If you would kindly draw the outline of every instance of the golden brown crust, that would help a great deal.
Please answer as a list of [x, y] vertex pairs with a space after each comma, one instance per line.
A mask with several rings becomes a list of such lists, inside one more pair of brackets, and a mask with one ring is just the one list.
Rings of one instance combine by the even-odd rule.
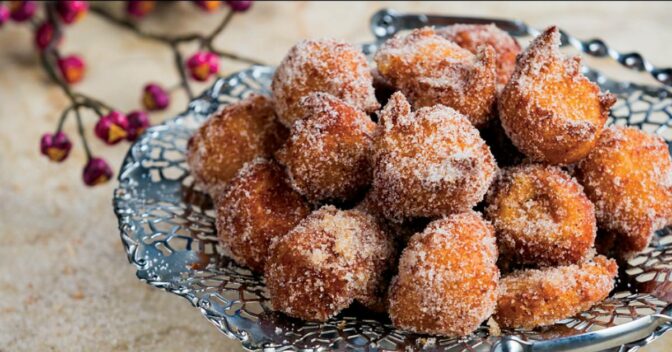
[[379, 72], [388, 82], [402, 91], [409, 99], [415, 108], [428, 107], [440, 104], [453, 108], [466, 116], [477, 127], [483, 126], [493, 115], [496, 96], [496, 64], [495, 51], [489, 46], [481, 46], [475, 54], [442, 37], [432, 28], [426, 27], [412, 31], [409, 35], [398, 34], [384, 43], [374, 57]]
[[279, 148], [287, 137], [288, 132], [276, 119], [271, 100], [267, 97], [259, 95], [253, 95], [243, 100], [227, 106], [220, 112], [209, 118], [196, 132], [189, 141], [187, 152], [187, 159], [191, 172], [197, 183], [212, 195], [216, 195], [230, 179], [234, 177], [243, 164], [257, 157], [269, 157]]
[[638, 129], [627, 127], [612, 127], [605, 130], [596, 146], [585, 159], [579, 162], [575, 172], [576, 177], [584, 187], [589, 198], [595, 205], [598, 225], [608, 233], [605, 238], [618, 245], [611, 249], [619, 256], [626, 259], [645, 249], [654, 231], [672, 223], [672, 163], [667, 144], [659, 137], [648, 134]]
[[500, 256], [513, 264], [545, 266], [564, 265], [577, 263], [592, 256], [596, 233], [596, 223], [593, 204], [589, 201], [578, 182], [558, 167], [531, 164], [504, 169], [493, 184], [486, 198], [487, 206], [485, 213], [487, 219], [492, 222], [496, 230]]
[[497, 302], [497, 309], [493, 317], [500, 326], [506, 328], [531, 328], [552, 324], [558, 320], [570, 317], [589, 308], [606, 298], [614, 286], [614, 278], [617, 274], [617, 265], [615, 261], [598, 255], [592, 262], [585, 262], [578, 265], [573, 265], [537, 270], [526, 270], [515, 272], [502, 278], [500, 282], [501, 292]]
[[569, 164], [579, 160], [588, 154], [601, 134], [608, 115], [609, 108], [615, 103], [616, 97], [608, 93], [602, 95], [598, 86], [590, 81], [580, 73], [580, 58], [576, 57], [567, 59], [559, 52], [560, 35], [556, 27], [550, 27], [534, 40], [524, 52], [519, 56], [515, 72], [504, 89], [498, 101], [499, 113], [502, 125], [515, 146], [533, 160], [546, 162], [552, 164]]
[[494, 25], [456, 24], [437, 29], [437, 33], [447, 39], [456, 43], [461, 47], [475, 54], [478, 52], [478, 48], [484, 45], [489, 45], [495, 50], [496, 56], [496, 64], [497, 81], [498, 87], [503, 87], [507, 83], [515, 68], [516, 58], [520, 52], [521, 48], [517, 41], [511, 36]]
[[285, 180], [283, 170], [273, 161], [259, 158], [245, 164], [238, 173], [236, 177], [232, 179], [227, 188], [216, 200], [215, 208], [217, 213], [216, 218], [218, 237], [223, 246], [228, 249], [233, 259], [240, 264], [246, 266], [257, 272], [263, 272], [265, 263], [269, 254], [268, 249], [273, 239], [283, 236], [292, 229], [304, 218], [309, 215], [310, 209], [308, 205], [299, 194], [292, 190]]
[[270, 257], [266, 265], [265, 278], [273, 308], [291, 316], [313, 321], [325, 321], [347, 307], [356, 299], [365, 304], [373, 304], [384, 274], [393, 259], [394, 250], [391, 239], [379, 228], [376, 222], [371, 216], [356, 210], [341, 211], [331, 206], [324, 206], [307, 217], [296, 227], [286, 235], [276, 240], [271, 246]]
[[496, 165], [488, 147], [480, 137], [477, 131], [463, 115], [450, 108], [440, 105], [411, 112], [410, 106], [401, 93], [396, 92], [381, 113], [373, 158], [374, 173], [372, 187], [372, 196], [387, 219], [399, 222], [404, 219], [419, 217], [438, 217], [469, 210], [481, 200], [495, 175]]
[[390, 287], [390, 318], [396, 327], [415, 332], [448, 336], [464, 336], [469, 334], [491, 315], [495, 307], [498, 289], [499, 271], [496, 266], [497, 252], [493, 227], [477, 213], [471, 211], [434, 221], [424, 231], [413, 236], [400, 259], [398, 276], [394, 278]]
[[356, 197], [371, 184], [372, 173], [369, 160], [371, 152], [376, 125], [365, 113], [337, 98], [325, 93], [313, 93], [301, 99], [301, 107], [307, 113], [306, 117], [294, 123], [288, 141], [276, 154], [276, 158], [286, 168], [292, 187], [311, 201], [315, 203], [328, 200], [346, 202]]
[[349, 104], [368, 113], [376, 111], [380, 106], [376, 100], [372, 83], [373, 79], [366, 58], [360, 50], [348, 43], [327, 39], [321, 40], [304, 40], [292, 47], [275, 72], [271, 86], [276, 110], [280, 120], [286, 127], [291, 127], [295, 120], [302, 118], [305, 114], [299, 105], [301, 98], [313, 92], [325, 92], [342, 99]]

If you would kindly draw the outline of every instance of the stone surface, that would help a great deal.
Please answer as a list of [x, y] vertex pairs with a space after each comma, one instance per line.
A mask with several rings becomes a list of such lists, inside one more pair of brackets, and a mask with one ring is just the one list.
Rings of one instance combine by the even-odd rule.
[[[32, 45], [32, 35], [26, 26], [6, 25], [0, 32], [0, 185], [0, 351], [93, 350], [240, 351], [239, 344], [221, 335], [185, 301], [139, 282], [123, 253], [111, 205], [111, 194], [116, 182], [88, 190], [80, 180], [84, 158], [80, 142], [74, 138], [75, 149], [64, 165], [50, 163], [38, 153], [39, 137], [53, 128], [67, 101], [59, 89], [49, 84], [39, 66]], [[277, 63], [292, 44], [302, 38], [330, 36], [360, 42], [369, 40], [368, 19], [377, 9], [387, 6], [403, 11], [518, 18], [540, 28], [554, 23], [580, 38], [601, 37], [616, 49], [639, 51], [656, 64], [671, 65], [672, 45], [672, 26], [669, 21], [672, 5], [667, 3], [371, 3], [257, 3], [250, 12], [233, 20], [231, 27], [217, 42], [218, 46], [270, 63]], [[142, 87], [149, 79], [170, 87], [177, 82], [170, 52], [161, 46], [138, 38], [89, 14], [78, 24], [68, 29], [63, 52], [81, 53], [90, 65], [86, 78], [76, 89], [101, 98], [124, 111], [138, 107]], [[170, 32], [214, 29], [222, 14], [202, 15], [187, 2], [161, 8], [144, 23], [149, 29]], [[92, 136], [93, 115], [85, 115], [95, 154], [104, 156], [117, 168], [129, 144], [106, 148]], [[185, 97], [175, 95], [170, 111], [151, 116], [155, 123], [181, 110], [186, 104]], [[670, 350], [671, 334], [642, 350], [649, 352]], [[223, 61], [223, 73], [231, 72], [244, 66]], [[69, 121], [65, 131], [76, 137], [73, 121]], [[195, 49], [187, 46], [185, 53]]]

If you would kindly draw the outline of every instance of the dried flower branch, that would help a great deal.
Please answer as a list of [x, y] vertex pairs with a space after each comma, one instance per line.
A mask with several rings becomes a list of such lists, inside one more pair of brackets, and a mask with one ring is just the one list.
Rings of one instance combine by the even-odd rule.
[[[98, 4], [77, 0], [61, 0], [42, 3], [34, 1], [9, 1], [9, 8], [0, 3], [0, 27], [8, 21], [31, 23], [35, 34], [35, 42], [39, 55], [40, 62], [51, 81], [58, 85], [70, 102], [61, 115], [54, 133], [43, 134], [40, 145], [40, 151], [52, 161], [61, 162], [66, 160], [72, 148], [72, 142], [62, 130], [64, 125], [70, 116], [75, 116], [78, 134], [87, 158], [83, 173], [83, 180], [86, 185], [92, 186], [109, 181], [113, 174], [106, 161], [93, 155], [87, 140], [81, 110], [85, 109], [93, 111], [98, 118], [94, 129], [95, 135], [109, 145], [117, 144], [123, 140], [133, 141], [138, 138], [149, 125], [148, 113], [140, 109], [125, 114], [98, 99], [74, 90], [70, 87], [85, 78], [86, 62], [79, 55], [64, 55], [58, 48], [64, 37], [64, 26], [74, 24], [88, 12], [118, 27], [132, 32], [139, 37], [164, 44], [172, 50], [179, 79], [177, 90], [182, 90], [193, 100], [194, 94], [189, 82], [190, 78], [199, 81], [207, 81], [218, 74], [220, 58], [251, 64], [262, 64], [256, 60], [215, 48], [214, 41], [228, 26], [235, 14], [246, 11], [250, 8], [252, 1], [226, 1], [229, 9], [217, 26], [206, 35], [195, 33], [168, 36], [144, 30], [137, 20], [151, 13], [157, 5], [157, 1], [139, 0], [125, 2], [127, 16], [137, 19], [122, 18], [113, 14]], [[170, 104], [170, 93], [177, 89], [165, 89], [156, 83], [149, 83], [144, 87], [141, 102], [145, 111], [165, 110]], [[192, 1], [200, 8], [212, 13], [222, 7], [222, 1]], [[200, 49], [185, 60], [180, 48], [181, 44], [198, 42]], [[36, 17], [41, 4], [44, 14], [42, 21]]]

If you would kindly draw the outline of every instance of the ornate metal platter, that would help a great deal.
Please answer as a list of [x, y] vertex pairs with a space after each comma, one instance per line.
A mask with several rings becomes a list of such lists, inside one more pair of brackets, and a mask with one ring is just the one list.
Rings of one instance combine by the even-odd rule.
[[[659, 231], [646, 251], [634, 258], [621, 270], [618, 286], [607, 300], [585, 312], [542, 329], [497, 332], [484, 325], [469, 337], [458, 339], [421, 336], [394, 329], [385, 316], [375, 315], [352, 308], [323, 324], [301, 321], [270, 311], [263, 279], [228, 259], [218, 246], [211, 200], [194, 186], [185, 161], [186, 142], [196, 128], [213, 112], [252, 93], [267, 93], [273, 71], [268, 67], [255, 66], [218, 81], [200, 97], [190, 103], [187, 111], [148, 130], [129, 150], [119, 173], [119, 185], [114, 194], [114, 209], [118, 218], [121, 237], [129, 260], [137, 269], [138, 278], [154, 286], [184, 297], [224, 334], [240, 341], [247, 350], [348, 350], [535, 351], [564, 350], [568, 351], [633, 350], [654, 340], [672, 327], [672, 227]], [[609, 123], [634, 125], [662, 136], [672, 146], [672, 70], [656, 68], [635, 53], [621, 54], [609, 48], [601, 40], [582, 42], [563, 33], [564, 42], [589, 55], [619, 61], [621, 70], [645, 72], [640, 74], [654, 79], [656, 83], [647, 85], [613, 80], [587, 67], [586, 75], [619, 96], [619, 101], [612, 111]], [[426, 25], [444, 25], [454, 23], [495, 23], [519, 38], [539, 33], [520, 22], [485, 19], [417, 15], [401, 15], [385, 10], [372, 17], [372, 30], [379, 42], [400, 30]], [[371, 54], [376, 44], [364, 45], [364, 51]]]

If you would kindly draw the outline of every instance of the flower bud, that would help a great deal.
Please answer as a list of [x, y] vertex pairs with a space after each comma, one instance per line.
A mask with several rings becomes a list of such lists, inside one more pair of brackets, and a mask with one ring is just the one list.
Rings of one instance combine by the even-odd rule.
[[104, 183], [108, 182], [112, 177], [113, 173], [106, 161], [101, 158], [91, 158], [87, 163], [83, 171], [83, 179], [84, 183], [88, 186], [93, 186]]
[[42, 137], [40, 143], [40, 150], [42, 154], [48, 157], [51, 161], [60, 162], [64, 161], [67, 158], [72, 147], [72, 143], [64, 132], [58, 132], [54, 134], [49, 133], [45, 133]]
[[71, 24], [76, 22], [80, 20], [86, 13], [88, 11], [89, 5], [87, 1], [77, 0], [59, 0], [56, 5], [56, 10], [60, 18], [67, 24]]
[[200, 1], [194, 1], [195, 4], [200, 8], [208, 12], [212, 12], [220, 8], [222, 4], [222, 1], [202, 0]]
[[141, 18], [153, 11], [156, 5], [156, 1], [150, 0], [131, 0], [127, 1], [126, 12], [130, 15], [137, 18]]
[[0, 3], [0, 27], [6, 23], [9, 20], [10, 16], [10, 12], [9, 10], [4, 4]]
[[46, 21], [39, 25], [35, 33], [35, 44], [40, 51], [46, 49], [53, 39], [54, 35], [54, 30], [55, 32], [54, 25], [50, 22]]
[[32, 18], [35, 13], [37, 9], [37, 5], [35, 1], [27, 0], [15, 0], [9, 2], [10, 12], [10, 18], [16, 22], [23, 22], [28, 20]]
[[248, 0], [230, 0], [225, 2], [227, 3], [227, 4], [233, 11], [238, 12], [244, 12], [248, 10], [249, 10], [252, 5], [252, 1]]
[[211, 75], [216, 74], [219, 70], [219, 62], [218, 58], [214, 53], [207, 51], [199, 51], [192, 55], [187, 62], [187, 67], [189, 71], [192, 78], [198, 81], [207, 81]]
[[127, 116], [117, 111], [113, 111], [99, 119], [95, 126], [94, 131], [97, 136], [107, 144], [112, 145], [116, 144], [127, 137], [128, 121]]
[[145, 86], [143, 92], [142, 103], [145, 108], [150, 111], [163, 110], [168, 107], [170, 101], [170, 97], [168, 93], [160, 86], [154, 83], [150, 83]]
[[143, 111], [134, 111], [129, 113], [127, 117], [128, 121], [127, 134], [127, 140], [134, 141], [148, 128], [150, 124], [149, 117], [147, 113]]
[[57, 63], [62, 77], [67, 83], [72, 84], [79, 82], [83, 79], [86, 68], [85, 61], [84, 63], [83, 59], [76, 55], [70, 55], [59, 59]]

